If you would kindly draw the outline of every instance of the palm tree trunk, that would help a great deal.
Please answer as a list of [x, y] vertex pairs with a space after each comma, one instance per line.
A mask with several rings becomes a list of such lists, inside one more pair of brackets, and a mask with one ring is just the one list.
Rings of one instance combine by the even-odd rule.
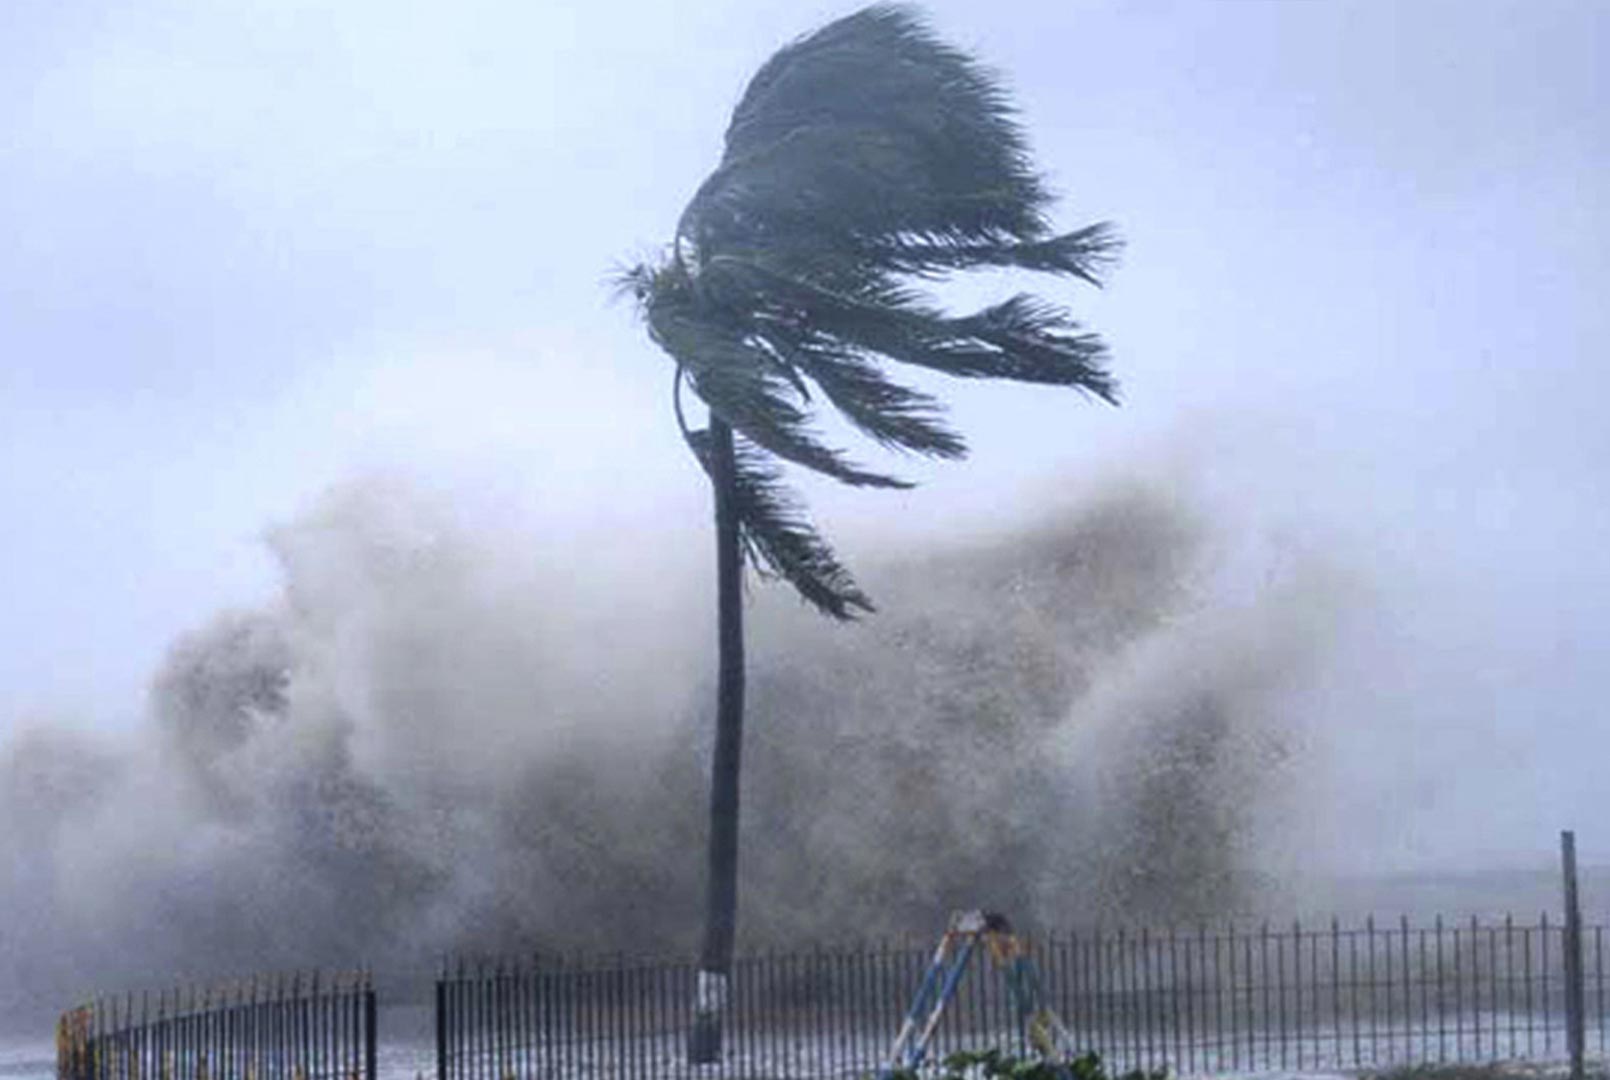
[[717, 538], [718, 602], [718, 697], [711, 781], [706, 918], [700, 960], [694, 1022], [689, 1041], [689, 1061], [698, 1065], [719, 1062], [722, 1052], [723, 1020], [732, 961], [736, 923], [740, 756], [744, 707], [744, 645], [742, 623], [742, 590], [739, 527], [737, 518], [733, 431], [726, 423], [712, 415], [709, 427]]

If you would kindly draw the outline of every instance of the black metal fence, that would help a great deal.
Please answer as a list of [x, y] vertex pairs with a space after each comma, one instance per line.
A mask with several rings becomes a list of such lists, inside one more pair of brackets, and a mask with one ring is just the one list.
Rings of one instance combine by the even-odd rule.
[[[1093, 1049], [1116, 1068], [1169, 1066], [1176, 1073], [1359, 1068], [1434, 1062], [1559, 1061], [1567, 1058], [1564, 928], [1546, 917], [1535, 923], [1470, 921], [1312, 926], [1298, 924], [1079, 933], [1043, 937], [1032, 946], [1049, 1004], [1064, 1018], [1080, 1050]], [[694, 998], [694, 968], [684, 964], [485, 965], [448, 972], [437, 982], [437, 1080], [598, 1077], [626, 1080], [704, 1075], [780, 1080], [866, 1075], [883, 1063], [930, 955], [931, 945], [887, 946], [753, 956], [735, 963], [728, 1006], [726, 1055], [720, 1066], [689, 1067], [683, 1050]], [[1001, 977], [980, 957], [939, 1024], [930, 1060], [958, 1048], [994, 1045], [1023, 1052], [1025, 1037]], [[1606, 1053], [1605, 928], [1588, 925], [1582, 934], [1587, 1053], [1602, 1060]]]
[[181, 990], [105, 999], [69, 1011], [59, 1020], [57, 1036], [58, 1080], [376, 1080], [376, 999], [370, 978], [363, 975], [325, 979], [315, 975], [256, 981], [227, 988]]
[[[1361, 1068], [1442, 1062], [1563, 1061], [1568, 1057], [1566, 927], [1545, 917], [1534, 923], [1459, 921], [1197, 927], [1156, 931], [1124, 929], [1049, 935], [1030, 942], [1045, 996], [1071, 1030], [1076, 1050], [1096, 1049], [1115, 1068], [1167, 1066], [1179, 1074]], [[749, 956], [736, 962], [728, 1000], [725, 1057], [717, 1066], [691, 1067], [684, 1052], [696, 987], [693, 965], [670, 963], [529, 963], [460, 967], [437, 980], [435, 1066], [438, 1080], [673, 1080], [697, 1076], [755, 1080], [800, 1080], [868, 1075], [882, 1066], [931, 954], [932, 942]], [[263, 980], [222, 990], [173, 992], [100, 1001], [64, 1014], [58, 1032], [59, 1080], [377, 1080], [376, 997], [369, 978]], [[1026, 1037], [1002, 978], [980, 954], [938, 1026], [930, 1061], [954, 1049], [993, 1046], [1024, 1052]], [[1584, 1024], [1587, 1056], [1605, 1061], [1607, 1048], [1605, 927], [1591, 924], [1581, 934]]]

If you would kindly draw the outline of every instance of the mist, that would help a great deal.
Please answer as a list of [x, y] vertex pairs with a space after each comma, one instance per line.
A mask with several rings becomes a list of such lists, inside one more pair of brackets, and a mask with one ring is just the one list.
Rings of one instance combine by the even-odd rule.
[[[311, 965], [427, 969], [449, 951], [686, 953], [699, 921], [713, 669], [710, 626], [684, 624], [690, 578], [665, 554], [642, 548], [619, 566], [554, 563], [518, 528], [492, 529], [453, 499], [392, 478], [343, 485], [267, 536], [282, 582], [273, 603], [221, 613], [174, 642], [153, 681], [145, 724], [119, 737], [44, 727], [21, 731], [0, 750], [0, 800], [8, 823], [0, 917], [9, 932], [0, 978], [11, 1012], [39, 1010], [93, 988]], [[1314, 562], [1272, 575], [1255, 592], [1226, 605], [1216, 525], [1178, 481], [1127, 476], [995, 531], [867, 559], [863, 574], [882, 610], [859, 624], [836, 626], [803, 609], [782, 586], [751, 585], [751, 669], [743, 805], [742, 947], [792, 946], [926, 932], [955, 907], [1000, 906], [1028, 925], [1064, 927], [1120, 917], [1160, 920], [1253, 911], [1269, 897], [1258, 854], [1303, 738], [1279, 703], [1307, 679], [1345, 605], [1335, 572]]]

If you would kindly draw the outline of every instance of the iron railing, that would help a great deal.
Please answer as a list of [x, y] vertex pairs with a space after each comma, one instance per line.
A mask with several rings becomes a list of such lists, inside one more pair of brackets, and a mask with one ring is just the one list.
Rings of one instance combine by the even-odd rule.
[[[1039, 937], [1029, 942], [1044, 995], [1072, 1032], [1075, 1050], [1095, 1050], [1115, 1069], [1167, 1067], [1178, 1074], [1348, 1069], [1445, 1062], [1563, 1062], [1568, 1054], [1566, 928], [1545, 916], [1534, 923], [1457, 921], [1206, 926], [1157, 930], [1096, 930]], [[881, 1067], [932, 952], [927, 942], [752, 955], [735, 962], [726, 1014], [724, 1058], [715, 1066], [690, 1067], [684, 1050], [697, 988], [692, 964], [646, 962], [508, 962], [457, 966], [436, 981], [436, 1080], [675, 1080], [695, 1077], [780, 1080], [865, 1076]], [[377, 1080], [376, 998], [370, 979], [265, 979], [223, 990], [174, 992], [103, 1000], [64, 1014], [58, 1030], [58, 1080]], [[1024, 1027], [1001, 978], [980, 955], [937, 1027], [930, 1062], [956, 1049], [994, 1047], [1026, 1053]], [[1581, 932], [1582, 1017], [1588, 1056], [1607, 1057], [1605, 927], [1591, 924]]]
[[[1438, 1062], [1563, 1061], [1568, 1054], [1563, 926], [1545, 917], [1534, 923], [1462, 921], [1302, 924], [1095, 931], [1046, 936], [1030, 943], [1046, 997], [1068, 1025], [1080, 1050], [1095, 1050], [1115, 1069], [1167, 1067], [1177, 1073], [1361, 1068]], [[498, 963], [458, 966], [437, 980], [437, 1080], [511, 1080], [595, 1077], [625, 1080], [706, 1075], [783, 1080], [867, 1075], [883, 1063], [932, 949], [925, 944], [767, 954], [739, 959], [733, 969], [723, 1061], [696, 1071], [684, 1059], [696, 983], [692, 965], [669, 963]], [[979, 959], [939, 1024], [929, 1061], [956, 1049], [991, 1046], [1026, 1052], [1024, 1031], [1000, 976]], [[1587, 1053], [1603, 1060], [1606, 1048], [1604, 927], [1587, 926], [1582, 934]]]
[[376, 1002], [371, 980], [364, 975], [323, 979], [316, 975], [263, 980], [222, 988], [180, 990], [103, 999], [64, 1013], [57, 1026], [57, 1080], [376, 1080]]

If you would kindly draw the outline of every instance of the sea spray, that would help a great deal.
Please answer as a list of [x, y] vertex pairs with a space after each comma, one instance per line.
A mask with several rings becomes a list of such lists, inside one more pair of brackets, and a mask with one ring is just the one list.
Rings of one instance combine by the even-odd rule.
[[[313, 964], [422, 969], [451, 949], [596, 950], [686, 954], [697, 926], [710, 698], [706, 600], [663, 546], [645, 541], [628, 566], [546, 561], [532, 537], [477, 522], [394, 481], [343, 487], [269, 537], [284, 589], [260, 610], [225, 612], [176, 643], [154, 681], [148, 725], [133, 743], [36, 728], [0, 749], [0, 792], [9, 825], [0, 911], [12, 937], [0, 960], [6, 1008], [58, 1003], [88, 987]], [[1321, 655], [1340, 593], [1314, 564], [1226, 602], [1218, 565], [1233, 523], [1213, 521], [1179, 484], [1130, 477], [1016, 527], [858, 560], [881, 611], [847, 628], [812, 617], [776, 590], [756, 588], [745, 787], [741, 942], [748, 947], [927, 930], [951, 907], [999, 906], [1031, 925], [1064, 926], [1126, 915], [1160, 919], [1244, 910], [1256, 901], [1260, 806], [1277, 795], [1297, 736], [1280, 704]]]

